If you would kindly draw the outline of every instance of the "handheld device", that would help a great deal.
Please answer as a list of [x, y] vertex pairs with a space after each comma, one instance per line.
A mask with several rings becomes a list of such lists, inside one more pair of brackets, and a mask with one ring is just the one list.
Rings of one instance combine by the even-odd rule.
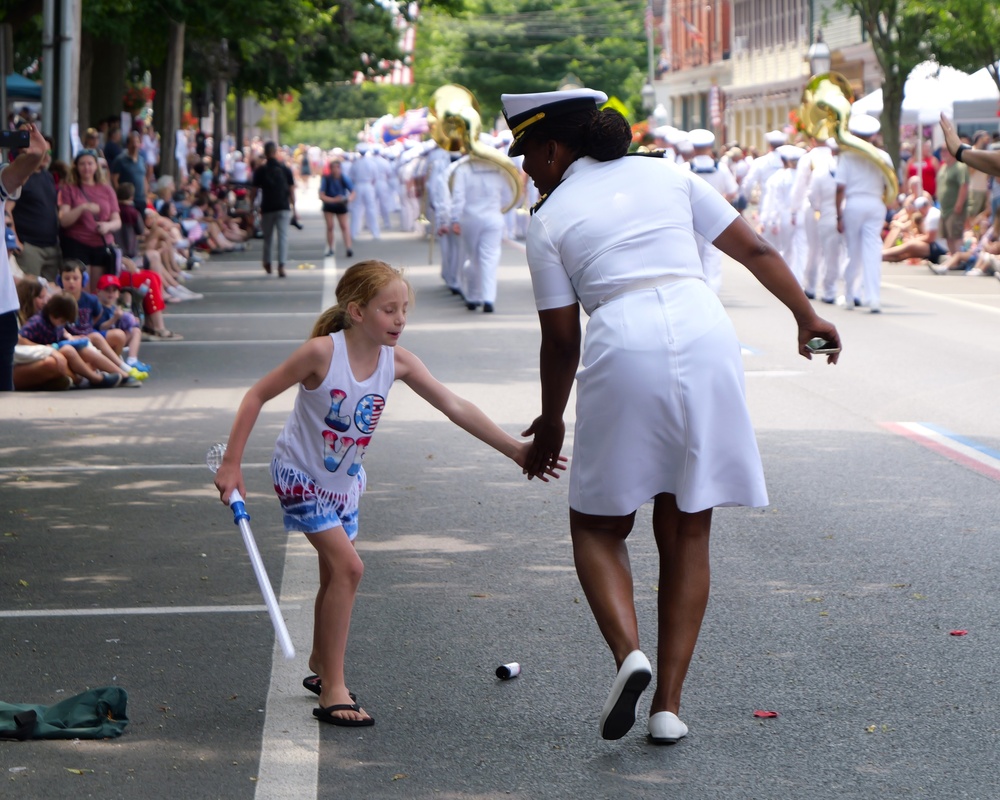
[[833, 354], [841, 352], [841, 348], [836, 346], [824, 339], [817, 337], [807, 342], [806, 346], [812, 355], [817, 355]]
[[6, 149], [17, 148], [27, 148], [30, 144], [30, 132], [27, 130], [22, 130], [14, 131], [4, 130], [0, 132], [0, 148]]

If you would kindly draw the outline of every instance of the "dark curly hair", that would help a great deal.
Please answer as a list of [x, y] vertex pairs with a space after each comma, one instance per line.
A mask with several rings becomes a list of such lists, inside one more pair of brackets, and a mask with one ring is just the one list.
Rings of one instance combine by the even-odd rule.
[[581, 110], [542, 120], [531, 128], [527, 134], [531, 139], [542, 140], [552, 139], [566, 145], [577, 157], [588, 156], [602, 162], [615, 160], [627, 154], [632, 138], [632, 132], [627, 120], [618, 112], [612, 109], [599, 110], [595, 108]]

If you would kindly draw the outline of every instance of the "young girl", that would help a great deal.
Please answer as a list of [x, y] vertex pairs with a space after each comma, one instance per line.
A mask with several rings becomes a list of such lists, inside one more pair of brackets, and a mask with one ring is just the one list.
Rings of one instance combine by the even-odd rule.
[[[362, 463], [394, 380], [401, 380], [459, 426], [524, 467], [529, 446], [504, 432], [479, 409], [438, 382], [416, 356], [396, 345], [405, 326], [412, 290], [400, 271], [381, 261], [371, 260], [352, 265], [337, 283], [336, 304], [319, 316], [309, 340], [247, 392], [236, 415], [223, 461], [214, 479], [224, 504], [234, 489], [246, 496], [240, 465], [246, 443], [263, 404], [298, 382], [300, 386], [293, 411], [276, 443], [271, 469], [274, 486], [284, 512], [285, 530], [305, 532], [318, 554], [320, 584], [314, 607], [314, 632], [309, 667], [317, 675], [306, 678], [303, 686], [319, 695], [319, 707], [312, 712], [319, 720], [336, 725], [356, 727], [374, 725], [374, 719], [358, 705], [345, 684], [344, 661], [353, 603], [364, 569], [353, 543], [358, 531], [358, 502], [367, 482]], [[536, 475], [543, 480], [565, 467], [561, 464]]]

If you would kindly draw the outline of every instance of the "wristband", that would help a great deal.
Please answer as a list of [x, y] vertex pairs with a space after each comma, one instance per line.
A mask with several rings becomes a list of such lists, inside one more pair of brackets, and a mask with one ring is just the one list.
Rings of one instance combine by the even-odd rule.
[[957, 150], [955, 154], [955, 159], [960, 163], [964, 163], [964, 151], [972, 149], [970, 145], [962, 143]]

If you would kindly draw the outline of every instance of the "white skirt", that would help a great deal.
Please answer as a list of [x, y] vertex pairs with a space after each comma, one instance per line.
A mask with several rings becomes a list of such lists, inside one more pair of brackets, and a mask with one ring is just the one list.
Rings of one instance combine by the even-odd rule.
[[577, 417], [569, 492], [570, 507], [582, 513], [605, 516], [628, 515], [660, 493], [675, 494], [680, 511], [693, 512], [719, 506], [765, 506], [768, 502], [762, 466], [745, 399], [744, 374], [739, 342], [729, 319], [716, 295], [701, 280], [689, 279], [621, 295], [594, 311], [587, 328], [582, 365], [577, 375]]

